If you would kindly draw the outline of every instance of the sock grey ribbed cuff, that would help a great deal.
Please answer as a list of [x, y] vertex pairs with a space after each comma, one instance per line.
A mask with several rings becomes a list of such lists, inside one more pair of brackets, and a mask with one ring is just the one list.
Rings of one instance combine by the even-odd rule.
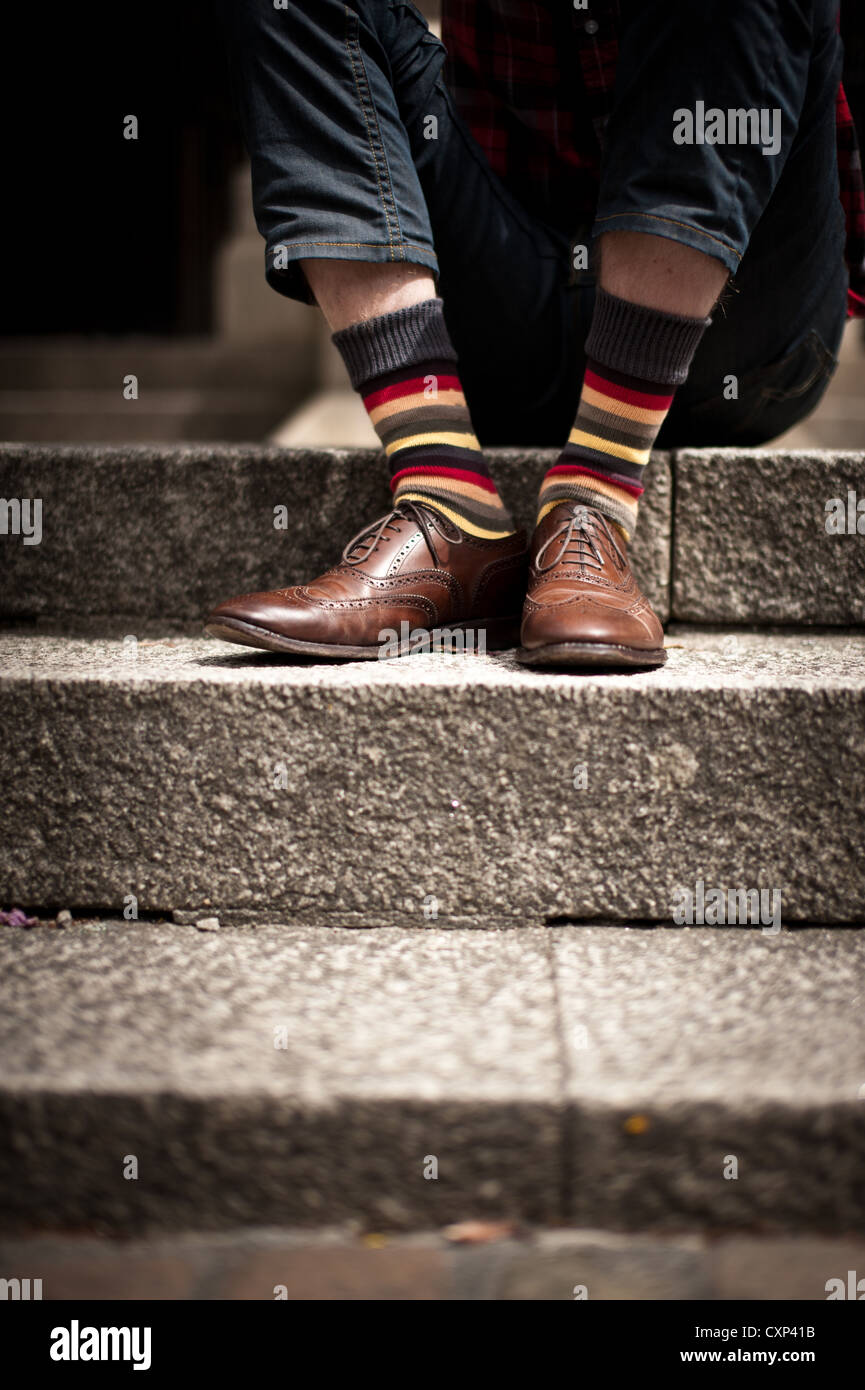
[[354, 324], [333, 334], [331, 339], [342, 355], [353, 387], [358, 390], [367, 382], [390, 371], [431, 361], [457, 361], [457, 355], [450, 340], [443, 314], [443, 300], [435, 298], [371, 319]]
[[691, 318], [652, 309], [615, 296], [598, 287], [591, 327], [585, 343], [586, 356], [604, 366], [651, 383], [679, 386], [686, 381], [691, 362], [704, 332], [712, 318]]

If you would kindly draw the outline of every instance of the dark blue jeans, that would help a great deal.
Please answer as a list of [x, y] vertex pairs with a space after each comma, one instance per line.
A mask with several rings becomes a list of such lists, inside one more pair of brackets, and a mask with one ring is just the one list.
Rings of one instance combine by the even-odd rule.
[[[251, 158], [256, 219], [266, 242], [266, 275], [273, 288], [295, 299], [313, 302], [299, 260], [320, 257], [377, 262], [408, 261], [429, 267], [437, 280], [476, 431], [483, 444], [558, 446], [564, 442], [576, 413], [595, 292], [593, 271], [573, 271], [572, 246], [614, 229], [645, 231], [687, 244], [722, 260], [733, 275], [658, 441], [659, 446], [758, 444], [787, 429], [813, 409], [831, 378], [845, 318], [847, 273], [843, 260], [844, 222], [838, 191], [833, 112], [842, 59], [832, 0], [648, 0], [624, 5], [614, 110], [607, 133], [595, 225], [562, 230], [521, 205], [491, 168], [460, 117], [441, 75], [445, 49], [408, 0], [290, 0], [279, 10], [268, 0], [221, 0], [237, 102]], [[782, 140], [777, 154], [766, 156], [759, 145], [678, 145], [672, 140], [673, 111], [700, 101], [721, 108], [780, 109]]]

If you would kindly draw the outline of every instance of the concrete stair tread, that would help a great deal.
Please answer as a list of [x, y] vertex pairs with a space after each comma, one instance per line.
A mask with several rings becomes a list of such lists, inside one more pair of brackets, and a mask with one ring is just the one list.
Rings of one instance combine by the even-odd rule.
[[[859, 1007], [865, 961], [865, 931], [802, 928], [772, 936], [756, 929], [563, 927], [540, 930], [332, 929], [273, 924], [210, 932], [174, 925], [113, 921], [66, 929], [0, 929], [3, 1083], [11, 1091], [54, 1089], [109, 1095], [124, 1085], [152, 1093], [168, 1090], [208, 1097], [247, 1093], [297, 1097], [316, 1106], [337, 1097], [438, 1101], [576, 1098], [610, 1108], [710, 1099], [732, 1107], [774, 1101], [791, 1106], [858, 1101], [865, 1073], [865, 1013]], [[275, 1049], [272, 1030], [286, 1027], [286, 1048]]]
[[293, 391], [297, 374], [291, 344], [280, 353], [271, 342], [258, 343], [198, 338], [173, 339], [129, 336], [96, 338], [0, 339], [0, 380], [6, 393], [48, 392], [105, 388], [120, 391], [126, 373], [136, 373], [146, 388], [184, 388], [197, 389], [220, 386], [229, 391], [249, 387], [278, 386]]
[[768, 633], [681, 628], [670, 631], [667, 666], [650, 672], [584, 675], [526, 670], [510, 654], [428, 654], [391, 661], [316, 664], [272, 656], [204, 638], [103, 639], [8, 632], [0, 638], [0, 722], [17, 733], [0, 746], [0, 802], [17, 808], [5, 827], [6, 859], [0, 867], [0, 899], [30, 907], [69, 906], [120, 912], [131, 894], [142, 911], [188, 916], [214, 906], [234, 925], [267, 911], [300, 922], [361, 926], [424, 926], [433, 900], [439, 926], [605, 920], [671, 922], [676, 888], [693, 884], [779, 893], [784, 922], [856, 922], [865, 917], [865, 765], [860, 755], [865, 701], [865, 633]]
[[[128, 417], [136, 411], [158, 413], [201, 411], [209, 407], [220, 413], [234, 411], [250, 414], [259, 408], [273, 409], [275, 391], [265, 388], [239, 388], [232, 390], [220, 385], [206, 386], [159, 387], [148, 392], [146, 398], [127, 402], [116, 389], [104, 388], [81, 389], [69, 388], [34, 390], [25, 394], [0, 389], [0, 411], [4, 414], [28, 414], [46, 413], [88, 415], [109, 414]], [[58, 449], [68, 448], [58, 438]]]
[[[274, 350], [274, 346], [197, 340], [161, 340], [132, 337], [65, 342], [61, 339], [39, 342], [0, 340], [0, 435], [6, 441], [22, 441], [21, 450], [47, 447], [57, 456], [83, 440], [92, 457], [109, 447], [127, 446], [130, 441], [226, 440], [255, 438], [268, 432], [303, 398], [312, 384], [313, 362], [308, 351]], [[138, 382], [138, 398], [127, 401], [123, 391], [131, 374]], [[37, 494], [51, 497], [51, 486]], [[179, 447], [168, 442], [162, 448]]]
[[[603, 1225], [784, 1225], [802, 1217], [815, 1229], [842, 1230], [865, 1216], [861, 1172], [865, 1018], [860, 1006], [865, 933], [807, 929], [767, 938], [759, 930], [566, 928], [550, 931], [328, 930], [278, 926], [207, 934], [188, 928], [121, 922], [86, 928], [0, 931], [0, 1037], [5, 1060], [0, 1103], [13, 1138], [0, 1162], [15, 1167], [0, 1189], [14, 1192], [18, 1224], [73, 1225], [81, 1212], [112, 1229], [185, 1220], [187, 1224], [360, 1219], [408, 1229], [439, 1224], [468, 1211]], [[123, 1183], [120, 1164], [128, 1153], [139, 1157], [140, 1180]], [[740, 1181], [722, 1181], [723, 1162], [738, 1154]], [[439, 1159], [439, 1181], [422, 1180], [428, 1155]], [[285, 1028], [285, 1047], [275, 1047], [275, 1028]]]
[[672, 625], [667, 630], [668, 663], [656, 670], [615, 673], [527, 670], [516, 661], [513, 653], [425, 653], [402, 659], [362, 662], [319, 662], [252, 651], [210, 638], [152, 634], [140, 640], [132, 633], [110, 637], [48, 634], [37, 628], [0, 630], [0, 681], [73, 682], [83, 680], [132, 687], [142, 684], [202, 682], [218, 686], [258, 685], [299, 690], [347, 691], [355, 699], [360, 688], [394, 694], [399, 701], [405, 691], [450, 689], [519, 690], [579, 700], [586, 692], [618, 691], [620, 698], [637, 698], [645, 690], [721, 691], [766, 688], [790, 690], [865, 690], [865, 634], [864, 630], [768, 632]]

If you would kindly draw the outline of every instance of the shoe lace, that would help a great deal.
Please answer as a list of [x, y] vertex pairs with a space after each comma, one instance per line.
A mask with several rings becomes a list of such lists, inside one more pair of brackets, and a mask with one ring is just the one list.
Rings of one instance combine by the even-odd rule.
[[[604, 557], [601, 547], [606, 543], [622, 568], [626, 565], [626, 558], [605, 517], [601, 514], [580, 504], [576, 504], [570, 514], [546, 540], [539, 549], [535, 561], [536, 570], [543, 573], [562, 562], [571, 563], [599, 570], [603, 569]], [[548, 558], [556, 542], [560, 544], [557, 552]]]
[[346, 545], [342, 557], [344, 563], [355, 566], [363, 563], [376, 551], [380, 543], [390, 540], [400, 521], [409, 520], [415, 522], [422, 535], [436, 567], [442, 567], [433, 537], [436, 532], [450, 544], [460, 544], [463, 538], [458, 528], [444, 516], [414, 501], [406, 500], [399, 503], [388, 513], [379, 520], [363, 528]]

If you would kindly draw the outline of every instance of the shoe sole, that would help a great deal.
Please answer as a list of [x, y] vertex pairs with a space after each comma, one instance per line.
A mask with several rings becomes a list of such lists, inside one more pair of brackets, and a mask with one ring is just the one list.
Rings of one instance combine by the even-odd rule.
[[536, 666], [550, 666], [570, 668], [616, 668], [655, 667], [663, 665], [667, 659], [665, 648], [647, 649], [632, 648], [626, 645], [583, 642], [564, 642], [547, 645], [536, 649], [518, 648], [515, 659], [523, 665]]
[[[359, 646], [311, 642], [283, 636], [238, 619], [224, 619], [219, 622], [205, 624], [205, 632], [224, 641], [273, 652], [311, 657], [323, 657], [335, 660], [360, 660], [393, 659], [418, 653], [409, 643], [401, 644], [398, 650], [382, 657], [382, 644]], [[444, 625], [443, 630], [450, 632], [485, 632], [485, 650], [492, 651], [515, 647], [519, 639], [520, 617], [503, 619], [479, 620]], [[435, 646], [424, 650], [440, 651], [444, 648]]]

